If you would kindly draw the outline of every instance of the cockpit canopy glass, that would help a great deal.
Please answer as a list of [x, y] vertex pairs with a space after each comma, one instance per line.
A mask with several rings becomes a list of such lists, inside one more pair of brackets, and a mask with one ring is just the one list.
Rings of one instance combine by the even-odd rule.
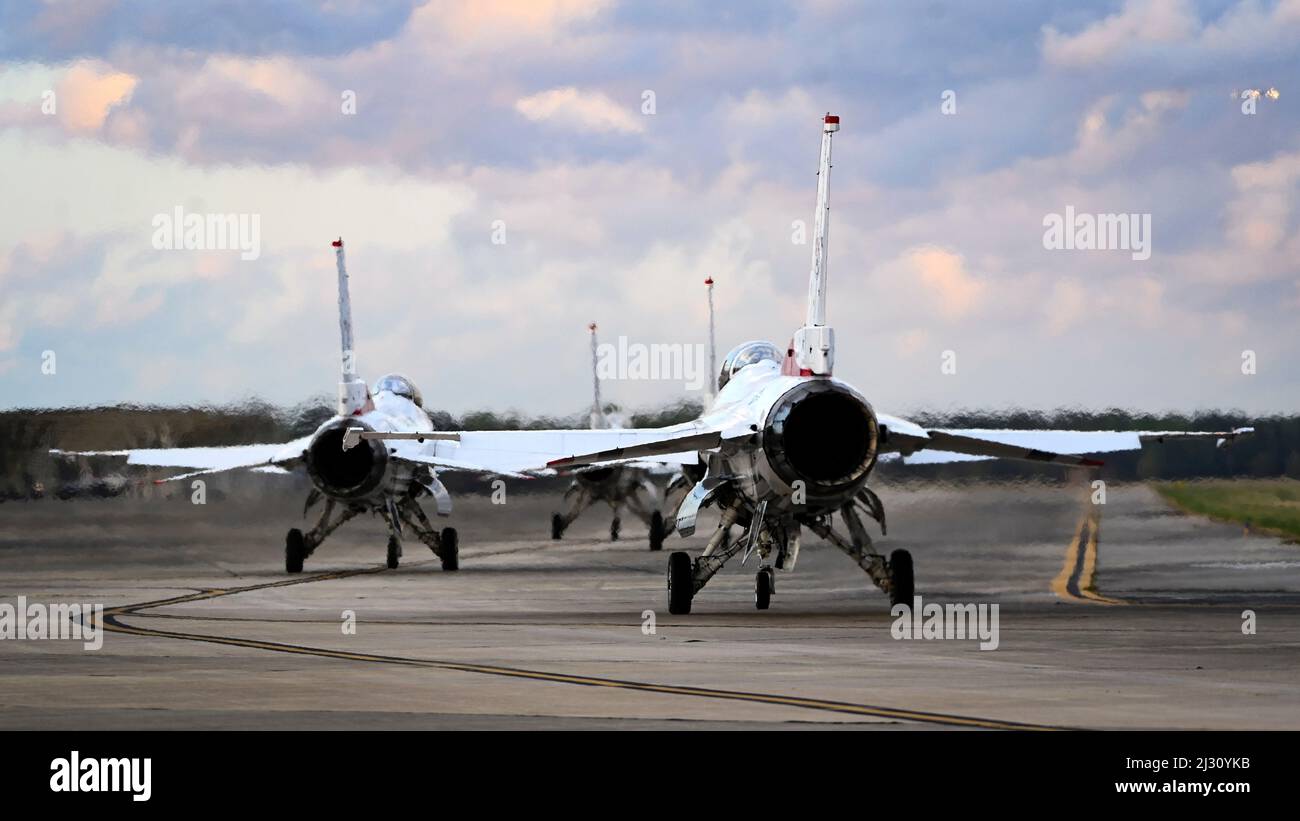
[[411, 380], [400, 374], [393, 373], [382, 377], [374, 384], [373, 393], [389, 392], [406, 398], [413, 402], [417, 407], [423, 407], [423, 398], [421, 393]]
[[770, 361], [779, 364], [783, 361], [783, 354], [772, 344], [765, 341], [750, 341], [741, 344], [731, 350], [724, 359], [718, 378], [718, 390], [722, 389], [738, 371], [749, 365], [764, 361]]

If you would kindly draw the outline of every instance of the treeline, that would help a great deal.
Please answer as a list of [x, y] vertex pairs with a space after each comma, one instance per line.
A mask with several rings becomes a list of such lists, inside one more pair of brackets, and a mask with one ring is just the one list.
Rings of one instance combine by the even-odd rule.
[[[332, 415], [332, 398], [321, 396], [287, 408], [255, 400], [228, 405], [173, 408], [150, 406], [0, 411], [0, 498], [31, 496], [33, 487], [85, 482], [93, 474], [121, 468], [111, 459], [51, 459], [50, 448], [74, 451], [228, 445], [258, 442], [284, 442], [310, 433]], [[969, 410], [945, 413], [916, 412], [910, 418], [930, 428], [997, 428], [1160, 431], [1225, 430], [1254, 425], [1256, 434], [1217, 449], [1212, 442], [1170, 442], [1148, 445], [1140, 452], [1108, 455], [1101, 476], [1118, 479], [1175, 479], [1243, 476], [1300, 478], [1300, 415], [1256, 417], [1233, 411], [1153, 414], [1113, 409], [1101, 411], [1060, 410], [1048, 412], [1020, 410], [996, 412]], [[436, 428], [448, 430], [583, 428], [589, 423], [585, 409], [566, 416], [530, 416], [518, 411], [473, 411], [458, 415], [437, 409], [428, 413]], [[888, 476], [945, 479], [1065, 477], [1061, 468], [994, 460], [929, 466], [882, 465], [881, 471]], [[626, 414], [633, 427], [661, 427], [693, 419], [703, 410], [699, 402], [685, 401]]]

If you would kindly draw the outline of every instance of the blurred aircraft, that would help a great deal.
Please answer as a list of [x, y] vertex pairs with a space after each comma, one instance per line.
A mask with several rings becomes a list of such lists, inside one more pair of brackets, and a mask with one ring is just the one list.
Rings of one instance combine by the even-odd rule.
[[[551, 522], [551, 538], [558, 541], [570, 525], [589, 507], [598, 502], [606, 502], [614, 513], [610, 528], [610, 541], [618, 540], [621, 528], [620, 512], [625, 507], [647, 524], [649, 531], [649, 547], [651, 551], [661, 550], [667, 531], [661, 506], [662, 496], [655, 482], [655, 476], [671, 476], [679, 472], [677, 467], [651, 462], [582, 467], [574, 472], [574, 478], [564, 497], [567, 507], [565, 513], [553, 512]], [[601, 399], [598, 357], [597, 325], [593, 322], [588, 327], [591, 343], [594, 400], [589, 419], [591, 430], [624, 429], [626, 425], [622, 415], [607, 413]]]

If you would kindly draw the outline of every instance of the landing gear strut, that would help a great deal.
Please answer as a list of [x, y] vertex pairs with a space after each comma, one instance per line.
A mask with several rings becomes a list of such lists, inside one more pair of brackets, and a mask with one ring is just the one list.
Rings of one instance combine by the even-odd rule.
[[[360, 508], [346, 507], [332, 523], [330, 520], [337, 505], [333, 499], [327, 499], [325, 507], [315, 527], [305, 533], [298, 528], [290, 529], [286, 535], [285, 556], [285, 568], [288, 573], [300, 573], [303, 569], [304, 561], [330, 534], [347, 521], [360, 513]], [[314, 496], [309, 496], [307, 509], [320, 497], [319, 492], [313, 491]]]
[[730, 530], [738, 515], [734, 507], [723, 510], [718, 527], [700, 557], [693, 562], [687, 553], [680, 551], [670, 554], [668, 570], [668, 585], [669, 613], [676, 615], [690, 614], [693, 597], [724, 564], [729, 558], [737, 553], [747, 540], [743, 538], [733, 543], [730, 539]]
[[[389, 528], [385, 565], [392, 570], [398, 568], [403, 551], [403, 525], [428, 546], [440, 560], [444, 571], [456, 571], [459, 566], [457, 529], [449, 527], [437, 532], [414, 497], [408, 494], [397, 499], [388, 499], [385, 505], [377, 510]], [[305, 561], [325, 539], [347, 521], [359, 514], [376, 508], [363, 505], [348, 505], [334, 518], [335, 508], [346, 504], [326, 497], [326, 504], [315, 527], [306, 532], [296, 528], [287, 531], [285, 545], [285, 568], [287, 573], [301, 573]], [[308, 500], [307, 509], [324, 495], [314, 490]]]
[[[831, 527], [828, 516], [812, 520], [807, 524], [815, 533], [833, 544], [855, 560], [881, 590], [890, 596], [891, 604], [911, 603], [914, 595], [914, 580], [912, 556], [906, 549], [893, 550], [888, 560], [878, 553], [859, 515], [854, 502], [850, 501], [841, 508], [839, 512], [849, 531], [850, 539], [846, 538]], [[883, 523], [883, 510], [876, 501], [876, 510], [869, 504], [864, 504], [870, 515]]]
[[[458, 534], [455, 528], [447, 527], [438, 532], [414, 498], [407, 496], [396, 507], [398, 518], [439, 558], [443, 571], [455, 571], [459, 568]], [[394, 534], [400, 538], [400, 530], [390, 525], [393, 529]]]

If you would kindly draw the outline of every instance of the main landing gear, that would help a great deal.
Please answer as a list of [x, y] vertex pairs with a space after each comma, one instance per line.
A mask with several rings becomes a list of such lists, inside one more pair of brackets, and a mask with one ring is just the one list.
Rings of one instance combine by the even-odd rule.
[[[756, 550], [760, 556], [760, 566], [755, 577], [755, 607], [759, 610], [768, 610], [775, 591], [775, 569], [793, 569], [799, 550], [801, 524], [852, 557], [879, 588], [889, 596], [891, 604], [912, 603], [915, 590], [912, 556], [906, 549], [895, 549], [887, 559], [876, 551], [860, 516], [861, 511], [884, 526], [883, 508], [874, 493], [864, 488], [858, 497], [839, 508], [838, 512], [848, 531], [847, 537], [832, 528], [830, 513], [783, 521], [766, 515], [766, 503], [762, 503], [750, 513], [734, 506], [723, 509], [718, 527], [700, 556], [694, 560], [685, 552], [673, 552], [669, 558], [667, 580], [669, 612], [674, 615], [689, 615], [694, 597], [732, 556], [744, 549], [746, 557]], [[739, 539], [731, 541], [731, 529], [747, 512], [750, 521]]]
[[[374, 508], [385, 521], [389, 529], [386, 556], [386, 564], [389, 569], [397, 569], [403, 554], [403, 533], [407, 528], [438, 557], [444, 571], [456, 571], [459, 567], [458, 534], [455, 528], [447, 527], [437, 532], [414, 497], [407, 495], [396, 501], [390, 499], [385, 506]], [[351, 505], [326, 498], [325, 507], [315, 527], [305, 533], [297, 527], [288, 531], [285, 544], [285, 570], [294, 575], [303, 571], [304, 562], [326, 538], [348, 520], [372, 508], [364, 505]], [[307, 501], [304, 513], [323, 495], [313, 490]], [[342, 508], [338, 515], [334, 516], [336, 508]]]

